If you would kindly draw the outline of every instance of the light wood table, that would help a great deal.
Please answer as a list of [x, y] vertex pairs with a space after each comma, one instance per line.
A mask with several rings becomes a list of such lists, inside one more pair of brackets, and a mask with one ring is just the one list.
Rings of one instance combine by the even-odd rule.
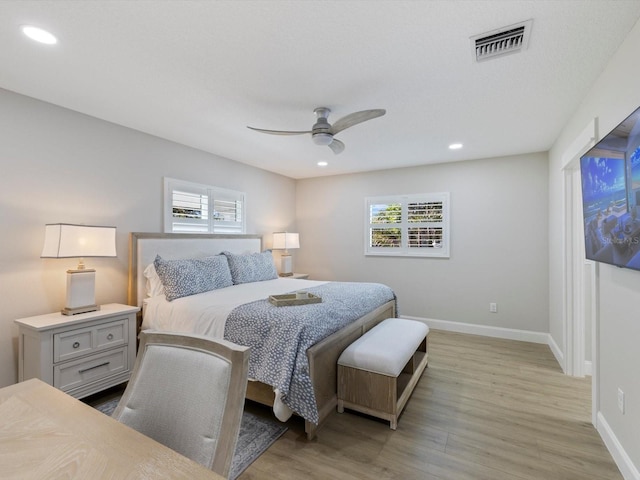
[[33, 379], [0, 389], [0, 476], [4, 479], [19, 479], [23, 480], [51, 478], [88, 479], [222, 479], [223, 477], [157, 442], [122, 424], [65, 393], [37, 379]]

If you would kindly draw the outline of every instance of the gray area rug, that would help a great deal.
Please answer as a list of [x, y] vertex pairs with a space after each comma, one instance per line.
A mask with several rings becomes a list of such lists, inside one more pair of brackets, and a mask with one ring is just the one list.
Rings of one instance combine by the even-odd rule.
[[[272, 418], [266, 418], [244, 410], [238, 440], [231, 467], [229, 479], [234, 480], [277, 440], [288, 428]], [[110, 416], [113, 412], [118, 404], [119, 398], [115, 398], [93, 407]]]

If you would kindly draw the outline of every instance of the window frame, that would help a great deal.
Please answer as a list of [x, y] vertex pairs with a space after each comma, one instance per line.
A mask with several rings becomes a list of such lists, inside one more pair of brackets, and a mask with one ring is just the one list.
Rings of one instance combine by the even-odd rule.
[[[365, 256], [388, 256], [442, 258], [450, 258], [450, 192], [439, 192], [438, 193], [408, 194], [365, 197], [365, 205], [364, 252]], [[442, 203], [442, 220], [438, 222], [431, 221], [419, 222], [409, 222], [409, 212], [408, 205], [415, 203]], [[427, 246], [421, 247], [409, 246], [409, 230], [416, 227], [433, 228], [442, 228], [440, 246]], [[372, 233], [374, 228], [395, 228], [400, 229], [401, 238], [400, 247], [372, 247]], [[381, 204], [392, 205], [399, 204], [401, 207], [400, 222], [380, 224], [372, 222], [371, 206]]]
[[[246, 234], [246, 193], [242, 192], [168, 177], [164, 177], [163, 217], [164, 221], [163, 229], [165, 233], [226, 234]], [[181, 229], [175, 230], [176, 219], [173, 215], [174, 204], [173, 199], [174, 191], [182, 191], [196, 195], [206, 196], [207, 210], [207, 219], [199, 219], [195, 218], [189, 221], [195, 225], [201, 225], [200, 229], [194, 228], [189, 230], [188, 225]], [[240, 221], [227, 221], [216, 219], [213, 214], [215, 203], [223, 201], [231, 201], [240, 202]], [[184, 224], [189, 225], [185, 220]]]

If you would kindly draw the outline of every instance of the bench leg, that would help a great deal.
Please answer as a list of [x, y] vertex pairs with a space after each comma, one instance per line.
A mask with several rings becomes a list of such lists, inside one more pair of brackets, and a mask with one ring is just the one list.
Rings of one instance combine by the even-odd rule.
[[391, 417], [390, 422], [390, 427], [392, 430], [396, 430], [397, 429], [398, 417], [395, 415]]
[[340, 413], [344, 413], [344, 403], [342, 400], [338, 400], [337, 405], [337, 412]]

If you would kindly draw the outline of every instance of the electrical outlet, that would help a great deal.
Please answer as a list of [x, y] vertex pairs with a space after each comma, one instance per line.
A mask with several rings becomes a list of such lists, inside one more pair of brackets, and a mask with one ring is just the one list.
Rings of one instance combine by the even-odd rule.
[[618, 403], [618, 407], [621, 413], [624, 414], [625, 412], [625, 402], [624, 393], [622, 389], [618, 387], [617, 395]]
[[497, 313], [497, 303], [490, 303], [489, 310], [492, 313]]

